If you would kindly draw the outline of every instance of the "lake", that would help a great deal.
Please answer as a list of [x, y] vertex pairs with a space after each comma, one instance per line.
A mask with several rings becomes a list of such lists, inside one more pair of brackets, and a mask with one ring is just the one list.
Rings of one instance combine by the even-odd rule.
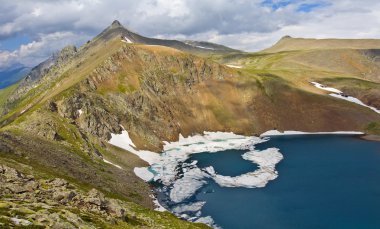
[[[254, 145], [256, 150], [263, 150], [274, 147], [279, 149], [284, 158], [275, 166], [279, 176], [264, 187], [260, 188], [222, 187], [209, 177], [202, 187], [190, 198], [180, 203], [181, 207], [188, 206], [188, 211], [183, 211], [178, 215], [191, 220], [204, 217], [212, 218], [214, 222], [213, 226], [218, 226], [226, 229], [247, 228], [375, 228], [380, 228], [380, 142], [366, 141], [354, 136], [334, 135], [293, 135], [291, 136], [274, 136], [268, 141]], [[243, 159], [242, 155], [248, 150], [225, 150], [217, 153], [200, 153], [191, 155], [186, 163], [190, 164], [196, 161], [199, 168], [213, 167], [217, 173], [226, 176], [235, 176], [256, 170], [257, 166], [251, 162]], [[168, 191], [170, 187], [162, 187], [158, 189], [158, 200], [166, 207], [173, 210], [179, 204], [170, 202]], [[201, 207], [195, 210], [197, 202]]]

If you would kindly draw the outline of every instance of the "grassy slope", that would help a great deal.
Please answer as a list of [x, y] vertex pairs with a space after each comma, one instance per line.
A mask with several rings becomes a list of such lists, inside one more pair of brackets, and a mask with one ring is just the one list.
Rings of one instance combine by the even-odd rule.
[[2, 113], [2, 108], [6, 101], [9, 95], [17, 88], [18, 84], [17, 82], [16, 84], [14, 84], [6, 88], [2, 89], [0, 89], [0, 113]]
[[[39, 212], [46, 216], [49, 215], [58, 214], [62, 221], [67, 221], [66, 218], [69, 218], [67, 212], [72, 212], [69, 214], [75, 214], [81, 221], [72, 220], [67, 223], [72, 226], [73, 222], [78, 223], [73, 227], [80, 227], [113, 228], [167, 228], [169, 229], [176, 228], [180, 229], [185, 228], [191, 229], [210, 228], [202, 224], [193, 224], [179, 219], [167, 212], [157, 212], [140, 206], [125, 199], [119, 199], [126, 212], [124, 218], [118, 218], [110, 219], [99, 211], [98, 212], [88, 211], [64, 203], [60, 204], [58, 201], [46, 199], [42, 202], [39, 201], [36, 203], [26, 197], [22, 198], [8, 194], [0, 199], [0, 227], [11, 228], [12, 223], [8, 220], [4, 216], [26, 219], [37, 224], [24, 228], [45, 228], [39, 225], [46, 225], [46, 221], [39, 221], [40, 217], [31, 216]], [[39, 182], [54, 180], [57, 176], [49, 171], [43, 170], [33, 165], [33, 167], [12, 159], [0, 157], [0, 165], [4, 165], [13, 168], [17, 168], [18, 171], [26, 175], [31, 175]], [[70, 185], [70, 190], [83, 194], [90, 191], [91, 187], [79, 185], [69, 179]], [[41, 193], [48, 186], [45, 184], [39, 187]], [[111, 199], [119, 197], [109, 194], [105, 196]], [[52, 206], [48, 205], [53, 202], [57, 202]], [[76, 218], [71, 216], [71, 218]]]
[[[14, 110], [11, 124], [3, 127], [0, 142], [1, 157], [9, 158], [38, 167], [42, 170], [66, 177], [84, 186], [95, 186], [123, 198], [149, 206], [147, 195], [148, 186], [134, 176], [132, 170], [134, 166], [145, 164], [132, 155], [108, 145], [89, 126], [93, 120], [100, 121], [104, 126], [113, 125], [107, 117], [117, 117], [116, 127], [121, 123], [131, 134], [132, 138], [138, 147], [159, 150], [163, 140], [175, 141], [181, 132], [184, 136], [205, 131], [231, 131], [248, 135], [260, 133], [269, 129], [315, 131], [360, 130], [370, 130], [377, 129], [373, 125], [379, 121], [379, 116], [372, 111], [354, 104], [332, 98], [309, 84], [309, 80], [322, 80], [344, 78], [342, 73], [320, 68], [291, 59], [297, 52], [269, 54], [250, 54], [219, 57], [220, 61], [244, 64], [245, 68], [240, 70], [228, 68], [211, 61], [168, 48], [158, 46], [126, 45], [117, 38], [104, 45], [96, 45], [84, 51], [51, 86], [40, 92], [25, 98]], [[86, 107], [86, 113], [81, 118], [62, 115], [62, 104], [70, 104], [71, 99], [81, 97], [88, 99], [89, 103], [78, 104]], [[96, 150], [112, 161], [118, 162], [126, 170], [121, 172], [92, 155]], [[48, 130], [60, 136], [59, 140], [55, 139], [45, 140], [43, 134]], [[59, 112], [49, 110], [49, 102], [57, 103]], [[347, 81], [348, 88], [357, 83]], [[28, 108], [22, 115], [20, 111]], [[136, 192], [142, 196], [136, 198]], [[96, 87], [91, 87], [89, 81]]]
[[[221, 56], [217, 60], [222, 63], [240, 65], [244, 66], [244, 70], [261, 75], [275, 75], [289, 83], [292, 88], [300, 90], [304, 93], [299, 99], [300, 108], [295, 110], [299, 112], [303, 107], [307, 107], [307, 104], [314, 104], [320, 95], [326, 95], [327, 93], [312, 86], [309, 81], [317, 81], [339, 89], [350, 95], [358, 98], [367, 104], [380, 108], [380, 87], [378, 75], [380, 71], [378, 63], [365, 55], [366, 51], [351, 49], [343, 49], [347, 46], [367, 48], [376, 47], [380, 42], [377, 40], [371, 40], [363, 42], [347, 40], [348, 41], [326, 40], [322, 41], [314, 40], [303, 40], [295, 42], [291, 39], [288, 41], [281, 41], [270, 50], [264, 50], [268, 53], [256, 53]], [[377, 133], [379, 116], [374, 114], [372, 120], [369, 119], [367, 124], [363, 123], [361, 128], [370, 133]], [[333, 101], [336, 107], [341, 107], [341, 111], [348, 107], [355, 107], [359, 109], [359, 106], [348, 103], [350, 102], [340, 101], [324, 96], [324, 102]], [[265, 114], [270, 118], [272, 112], [276, 113], [277, 118], [282, 111], [290, 108], [281, 107], [283, 103], [279, 103], [276, 110], [275, 108]], [[323, 109], [319, 109], [311, 107], [307, 108], [315, 111], [310, 116], [315, 116], [316, 111], [323, 116], [327, 107], [323, 104]], [[333, 47], [341, 47], [341, 49], [328, 49], [326, 48], [338, 42], [340, 44]], [[290, 122], [289, 127], [295, 127], [294, 123], [302, 123], [302, 121]], [[311, 120], [311, 122], [322, 121], [319, 117]], [[297, 93], [293, 93], [287, 97], [297, 97]], [[319, 123], [320, 127], [330, 124], [327, 123]], [[336, 121], [337, 117], [330, 116], [332, 120]], [[357, 114], [357, 119], [360, 119], [361, 114]], [[286, 104], [282, 97], [278, 98]], [[351, 126], [347, 121], [346, 127]], [[343, 124], [340, 128], [344, 128]]]
[[314, 39], [296, 38], [284, 37], [274, 45], [267, 49], [263, 50], [263, 52], [270, 53], [276, 53], [285, 51], [304, 50], [308, 50], [325, 49], [329, 50], [334, 49], [376, 49], [380, 48], [380, 39]]

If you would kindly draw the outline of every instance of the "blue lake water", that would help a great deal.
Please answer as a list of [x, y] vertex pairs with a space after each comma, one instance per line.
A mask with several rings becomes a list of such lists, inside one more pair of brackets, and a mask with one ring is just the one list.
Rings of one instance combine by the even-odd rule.
[[[276, 167], [279, 174], [278, 178], [268, 183], [266, 187], [250, 189], [246, 188], [233, 188], [221, 187], [210, 179], [208, 183], [191, 198], [190, 202], [207, 201], [202, 210], [202, 216], [211, 216], [217, 225], [225, 229], [254, 228], [306, 228], [310, 229], [319, 228], [354, 228], [373, 229], [380, 228], [380, 143], [362, 140], [356, 137], [332, 135], [300, 135], [296, 136], [279, 136], [273, 137], [267, 142], [256, 145], [256, 149], [265, 149], [271, 147], [279, 148], [284, 158]], [[232, 150], [218, 153], [204, 153], [191, 155], [190, 161], [197, 160], [200, 168], [212, 165], [219, 174], [233, 176], [255, 170], [257, 167], [252, 163], [242, 159], [241, 155], [246, 151]]]

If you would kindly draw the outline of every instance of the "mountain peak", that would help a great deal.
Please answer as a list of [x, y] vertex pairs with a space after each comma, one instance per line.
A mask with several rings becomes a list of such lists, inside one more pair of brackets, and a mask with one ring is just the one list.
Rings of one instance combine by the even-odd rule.
[[111, 25], [113, 27], [118, 27], [122, 26], [120, 22], [118, 20], [114, 20]]
[[286, 35], [282, 37], [281, 40], [287, 39], [291, 39], [292, 37], [288, 35]]

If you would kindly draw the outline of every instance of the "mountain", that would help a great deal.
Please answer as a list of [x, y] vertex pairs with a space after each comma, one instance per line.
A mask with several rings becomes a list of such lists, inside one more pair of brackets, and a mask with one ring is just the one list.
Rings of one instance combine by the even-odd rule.
[[[22, 202], [22, 206], [35, 212], [24, 213], [32, 222], [36, 209], [22, 198], [30, 197], [32, 202], [40, 198], [48, 199], [45, 207], [55, 206], [50, 213], [77, 227], [84, 226], [111, 227], [112, 223], [121, 224], [125, 227], [170, 228], [201, 228], [206, 226], [199, 224], [191, 224], [178, 219], [169, 213], [160, 213], [149, 209], [154, 208], [149, 185], [137, 177], [132, 170], [136, 167], [148, 165], [135, 155], [109, 144], [111, 135], [127, 130], [137, 148], [160, 152], [164, 141], [177, 141], [180, 135], [187, 136], [205, 131], [226, 131], [248, 135], [258, 135], [268, 130], [333, 131], [362, 131], [368, 134], [380, 134], [380, 115], [367, 107], [330, 96], [309, 83], [315, 81], [338, 88], [348, 95], [360, 98], [367, 104], [379, 108], [380, 83], [353, 72], [351, 76], [331, 69], [322, 69], [311, 64], [305, 65], [306, 58], [294, 62], [293, 51], [273, 53], [245, 53], [219, 45], [206, 42], [163, 40], [143, 37], [124, 28], [119, 22], [115, 21], [99, 35], [78, 49], [70, 45], [32, 70], [24, 80], [7, 92], [0, 103], [3, 114], [0, 120], [0, 163], [5, 179], [12, 174], [20, 174], [14, 183], [9, 196]], [[62, 192], [61, 196], [54, 196], [43, 190], [41, 196], [35, 195], [33, 187], [20, 193], [16, 190], [26, 190], [29, 185], [27, 177], [46, 189]], [[76, 193], [77, 199], [70, 195], [69, 189]], [[96, 209], [93, 212], [83, 215], [89, 209]], [[10, 189], [0, 189], [1, 195]], [[104, 161], [117, 164], [120, 168]], [[11, 208], [11, 203], [5, 203]]]
[[0, 70], [0, 89], [2, 89], [14, 84], [23, 78], [31, 68], [18, 64], [8, 68]]
[[316, 39], [298, 38], [294, 38], [289, 36], [285, 36], [271, 47], [262, 51], [262, 52], [267, 53], [271, 53], [287, 51], [305, 50], [326, 49], [376, 49], [380, 48], [380, 39]]
[[207, 42], [189, 41], [168, 40], [149, 38], [142, 36], [127, 29], [121, 25], [119, 21], [115, 20], [112, 24], [96, 37], [95, 36], [94, 42], [103, 42], [111, 39], [115, 37], [120, 37], [124, 42], [129, 43], [136, 43], [148, 45], [152, 45], [165, 46], [192, 53], [199, 54], [215, 54], [238, 53], [242, 52], [228, 47]]

